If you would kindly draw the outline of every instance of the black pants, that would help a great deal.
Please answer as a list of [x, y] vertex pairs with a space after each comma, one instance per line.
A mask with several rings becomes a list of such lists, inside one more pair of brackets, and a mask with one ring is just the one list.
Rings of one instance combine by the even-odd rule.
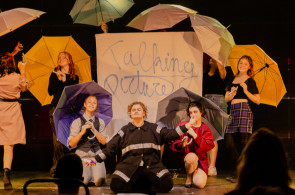
[[64, 155], [64, 153], [68, 152], [68, 149], [60, 142], [57, 139], [56, 133], [55, 126], [53, 118], [53, 113], [55, 109], [54, 107], [50, 107], [49, 112], [49, 116], [50, 124], [52, 129], [53, 137], [52, 136], [53, 142], [53, 165], [50, 171], [50, 174], [53, 176], [55, 173], [56, 166], [58, 162]]
[[153, 194], [158, 193], [166, 193], [170, 191], [172, 189], [173, 185], [172, 174], [168, 173], [164, 175], [160, 178], [156, 176], [153, 172], [144, 167], [139, 167], [134, 174], [128, 183], [123, 180], [123, 179], [115, 177], [116, 178], [112, 178], [110, 186], [111, 190], [112, 190], [117, 193], [132, 193], [132, 192]]

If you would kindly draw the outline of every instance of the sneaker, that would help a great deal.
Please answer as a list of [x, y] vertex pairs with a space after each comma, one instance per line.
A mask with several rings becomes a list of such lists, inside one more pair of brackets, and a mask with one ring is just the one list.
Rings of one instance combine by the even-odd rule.
[[216, 167], [210, 166], [208, 170], [208, 175], [211, 176], [217, 176], [217, 171]]

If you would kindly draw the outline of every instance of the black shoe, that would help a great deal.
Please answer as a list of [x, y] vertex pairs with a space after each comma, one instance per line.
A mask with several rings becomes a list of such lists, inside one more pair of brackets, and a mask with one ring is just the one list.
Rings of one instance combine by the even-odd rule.
[[92, 186], [95, 186], [95, 183], [94, 182], [90, 182], [86, 185], [90, 187]]
[[185, 184], [185, 186], [184, 184], [185, 188], [192, 188], [192, 184]]
[[50, 177], [54, 178], [56, 173], [56, 169], [55, 168], [51, 168], [50, 173]]
[[237, 181], [238, 180], [234, 177], [226, 177], [226, 180], [232, 183], [236, 183]]
[[10, 170], [8, 168], [4, 168], [4, 173], [3, 180], [4, 186], [4, 190], [10, 190], [14, 189], [12, 187], [12, 185], [10, 181]]

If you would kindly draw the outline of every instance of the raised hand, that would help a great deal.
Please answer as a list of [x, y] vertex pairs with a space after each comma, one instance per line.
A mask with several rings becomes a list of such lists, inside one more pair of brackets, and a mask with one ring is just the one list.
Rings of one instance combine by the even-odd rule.
[[22, 63], [20, 60], [18, 63], [18, 69], [19, 69], [21, 74], [25, 74], [26, 63]]
[[60, 71], [56, 71], [58, 72], [54, 72], [57, 76], [60, 81], [65, 82], [66, 80], [66, 74]]
[[244, 83], [241, 83], [240, 85], [243, 89], [244, 93], [245, 92], [249, 89], [247, 89], [247, 85], [244, 81]]
[[23, 50], [23, 45], [19, 42], [18, 42], [11, 54], [13, 55], [13, 56], [17, 54], [18, 52]]
[[101, 25], [101, 29], [102, 29], [104, 33], [108, 33], [108, 27], [105, 21], [103, 21]]

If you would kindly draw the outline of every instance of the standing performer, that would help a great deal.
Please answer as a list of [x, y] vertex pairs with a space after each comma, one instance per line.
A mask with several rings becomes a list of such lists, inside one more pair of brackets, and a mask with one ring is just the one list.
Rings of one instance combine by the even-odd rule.
[[50, 171], [50, 174], [53, 178], [55, 173], [58, 160], [63, 157], [64, 153], [64, 152], [68, 150], [64, 145], [57, 140], [56, 132], [53, 117], [53, 113], [62, 93], [63, 90], [65, 86], [73, 85], [79, 83], [79, 78], [76, 74], [72, 57], [69, 53], [64, 51], [65, 52], [60, 52], [58, 58], [58, 63], [57, 61], [58, 66], [56, 67], [54, 72], [52, 72], [50, 76], [49, 81], [48, 91], [49, 95], [53, 95], [53, 99], [51, 103], [51, 107], [49, 111], [49, 115], [50, 123], [52, 128], [53, 136], [53, 144], [54, 148], [53, 155], [53, 165]]
[[[208, 170], [209, 164], [207, 160], [207, 157], [206, 153], [214, 147], [213, 139], [213, 135], [209, 127], [201, 121], [201, 117], [204, 113], [204, 109], [203, 105], [197, 102], [191, 102], [187, 109], [187, 113], [191, 118], [195, 117], [196, 121], [193, 123], [191, 128], [183, 135], [179, 139], [172, 142], [169, 147], [172, 151], [179, 152], [183, 153], [183, 160], [185, 168], [187, 173], [187, 177], [185, 187], [190, 188], [194, 185], [199, 188], [204, 188], [206, 184], [207, 180]], [[183, 121], [178, 126], [188, 123], [188, 121]]]
[[161, 127], [156, 124], [148, 122], [143, 119], [147, 117], [147, 107], [141, 102], [137, 101], [132, 103], [128, 107], [128, 112], [133, 121], [122, 127], [115, 136], [111, 139], [103, 150], [94, 158], [99, 162], [100, 162], [115, 155], [116, 153], [121, 151], [122, 156], [116, 167], [116, 169], [112, 177], [110, 188], [117, 193], [123, 192], [162, 193], [167, 193], [172, 189], [173, 185], [172, 177], [170, 173], [160, 161], [161, 155], [161, 145], [168, 141], [176, 139], [188, 130], [195, 122], [194, 116], [187, 124], [178, 127], [174, 130], [167, 129], [166, 127]]
[[[227, 79], [229, 74], [227, 74], [227, 72], [224, 66], [212, 58], [210, 58], [209, 63], [210, 67], [209, 71], [204, 73], [203, 76], [203, 93], [204, 97], [208, 98], [221, 108], [223, 111], [227, 112], [227, 104], [225, 101], [225, 97], [224, 97]], [[209, 159], [210, 165], [208, 171], [208, 175], [211, 176], [215, 176], [217, 175], [216, 162], [218, 150], [218, 142], [214, 140], [214, 145], [215, 145], [213, 149], [209, 151]]]
[[103, 120], [94, 116], [94, 112], [98, 109], [98, 101], [96, 97], [90, 95], [85, 99], [84, 103], [85, 111], [83, 115], [79, 118], [75, 119], [72, 123], [70, 128], [71, 132], [69, 137], [68, 142], [71, 147], [78, 146], [75, 153], [83, 160], [83, 173], [84, 183], [89, 186], [89, 183], [93, 183], [97, 186], [102, 186], [105, 181], [106, 175], [106, 170], [104, 162], [94, 164], [87, 163], [88, 157], [94, 157], [101, 152], [100, 144], [105, 145], [107, 141], [105, 130], [105, 124]]
[[20, 93], [28, 90], [29, 86], [29, 82], [26, 78], [25, 71], [26, 64], [19, 62], [18, 66], [20, 74], [16, 73], [16, 68], [14, 60], [14, 56], [17, 52], [22, 50], [22, 46], [19, 42], [12, 53], [7, 52], [0, 54], [0, 119], [0, 145], [4, 145], [3, 164], [4, 174], [3, 181], [5, 190], [9, 190], [13, 188], [10, 179], [10, 173], [13, 157], [13, 149], [15, 144], [26, 144], [26, 137], [25, 126], [21, 109], [21, 106], [18, 100], [20, 97]]
[[235, 155], [238, 157], [241, 153], [249, 138], [252, 133], [253, 123], [253, 114], [251, 109], [248, 103], [249, 100], [253, 102], [258, 105], [260, 104], [260, 97], [259, 92], [254, 79], [253, 78], [254, 73], [253, 68], [253, 62], [251, 56], [243, 55], [239, 60], [237, 65], [238, 71], [234, 78], [232, 82], [229, 82], [225, 96], [225, 102], [231, 102], [230, 115], [232, 117], [225, 135], [226, 145], [231, 148], [235, 149]]

